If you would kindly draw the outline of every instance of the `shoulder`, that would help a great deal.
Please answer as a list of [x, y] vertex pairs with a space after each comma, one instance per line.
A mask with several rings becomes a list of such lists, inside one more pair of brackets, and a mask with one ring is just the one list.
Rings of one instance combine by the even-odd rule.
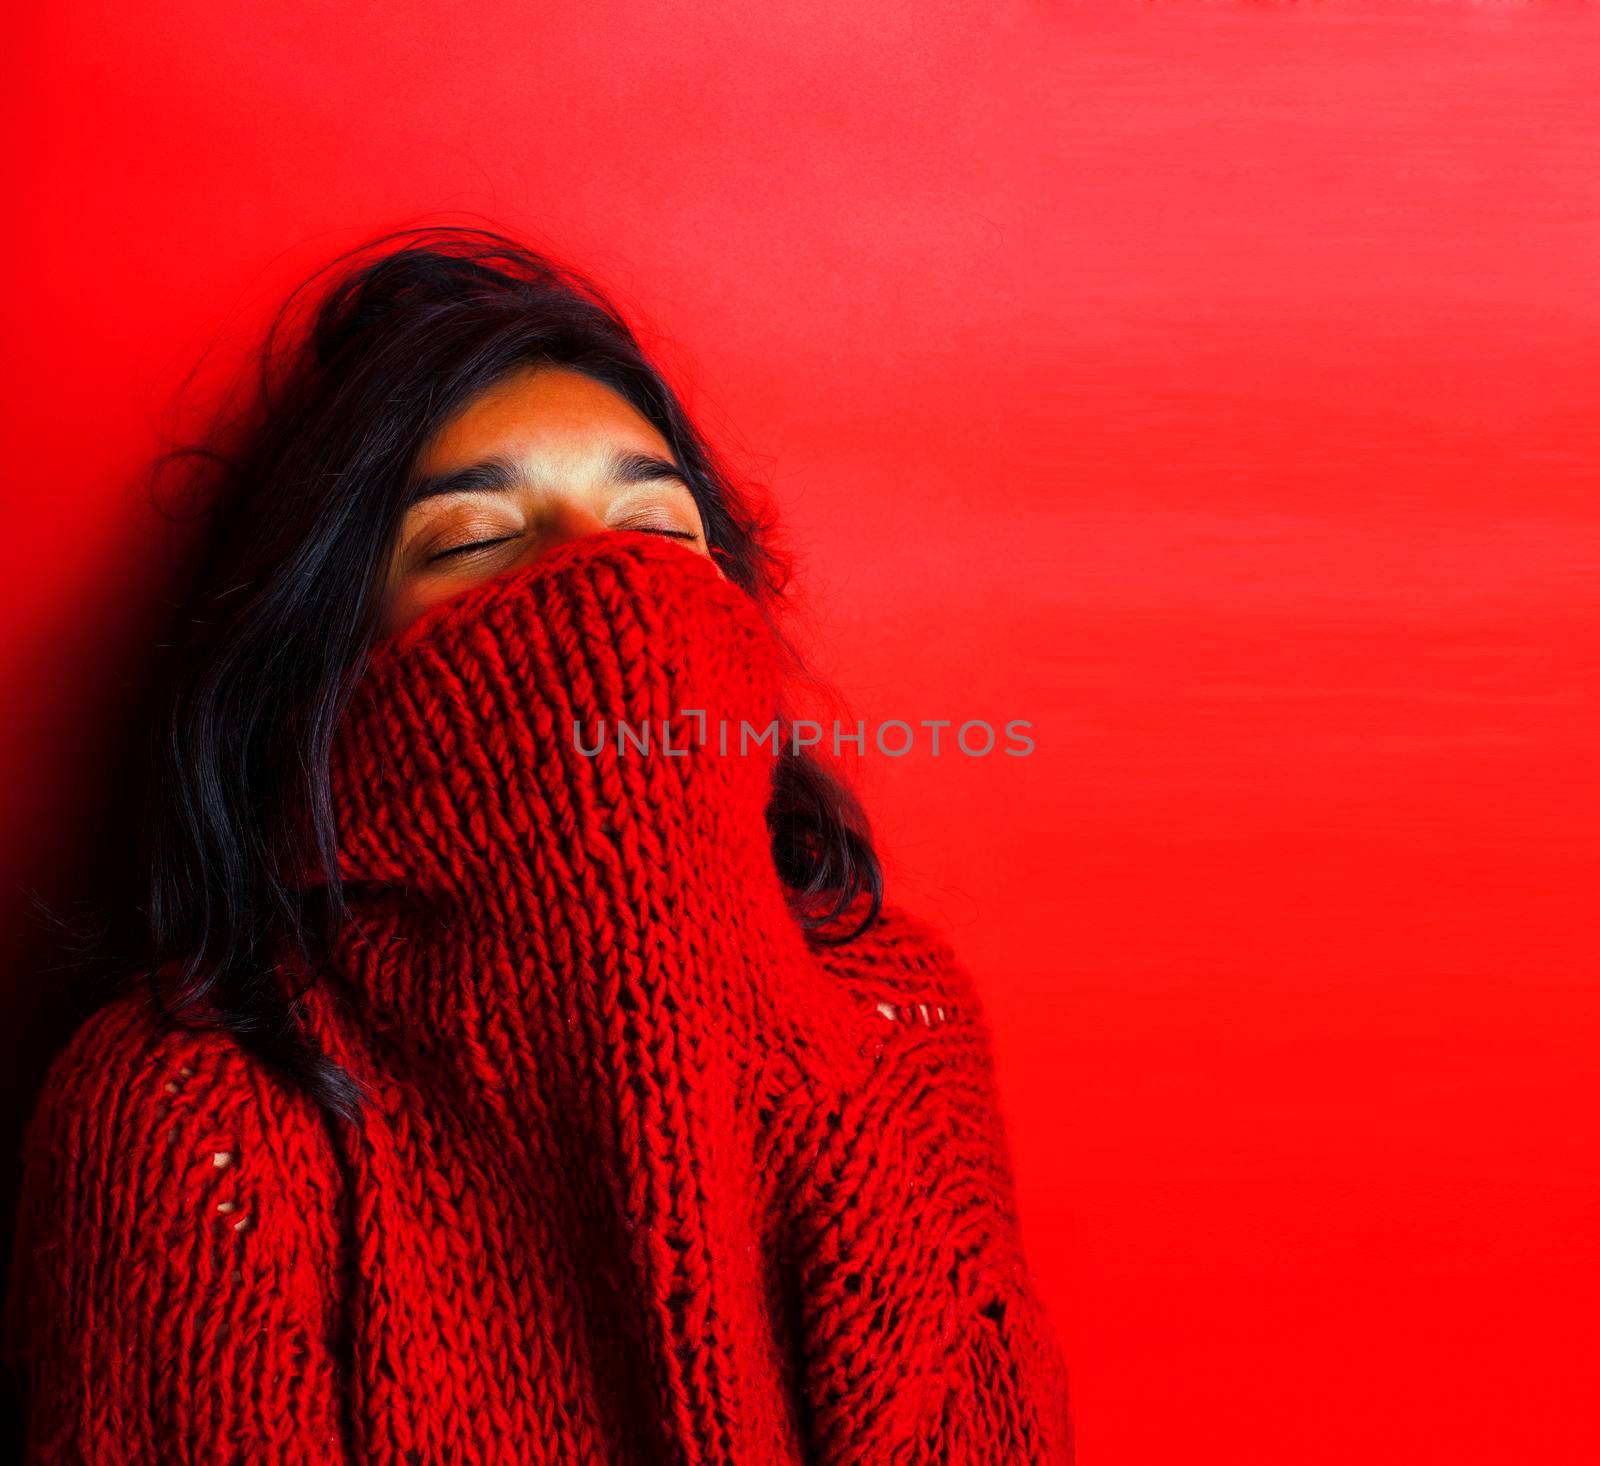
[[931, 1026], [957, 1017], [983, 1023], [982, 1001], [970, 972], [942, 930], [930, 920], [892, 902], [885, 902], [876, 920], [864, 932], [845, 943], [832, 944], [812, 939], [814, 956], [840, 983], [873, 1003], [886, 1018]]
[[127, 992], [106, 1003], [81, 1024], [51, 1063], [31, 1111], [23, 1146], [25, 1203], [69, 1214], [111, 1217], [117, 1197], [133, 1198], [133, 1209], [150, 1221], [194, 1219], [198, 1213], [225, 1230], [245, 1231], [257, 1221], [248, 1196], [325, 1184], [331, 1164], [330, 1140], [311, 1101], [271, 1073], [223, 1030], [185, 1027], [164, 1014], [146, 992]]
[[113, 1123], [123, 1128], [122, 1142], [136, 1141], [140, 1127], [202, 1114], [240, 1116], [253, 1112], [262, 1123], [283, 1122], [303, 1112], [303, 1105], [225, 1030], [183, 1025], [163, 1012], [146, 990], [122, 992], [86, 1018], [51, 1062], [34, 1105], [32, 1130], [76, 1126], [92, 1131]]
[[886, 900], [872, 924], [859, 936], [829, 949], [844, 954], [871, 955], [871, 960], [907, 967], [936, 966], [955, 959], [955, 954], [943, 932], [934, 922], [895, 902]]
[[26, 1133], [4, 1321], [7, 1364], [28, 1398], [29, 1460], [104, 1460], [113, 1439], [148, 1460], [168, 1445], [226, 1439], [228, 1459], [267, 1459], [266, 1431], [279, 1451], [287, 1444], [276, 1423], [290, 1417], [318, 1446], [293, 1459], [321, 1459], [333, 1416], [332, 1374], [322, 1364], [333, 1347], [342, 1220], [336, 1170], [310, 1103], [273, 1078], [225, 1032], [180, 1026], [142, 995], [127, 994], [107, 1003], [82, 1023], [48, 1069]]

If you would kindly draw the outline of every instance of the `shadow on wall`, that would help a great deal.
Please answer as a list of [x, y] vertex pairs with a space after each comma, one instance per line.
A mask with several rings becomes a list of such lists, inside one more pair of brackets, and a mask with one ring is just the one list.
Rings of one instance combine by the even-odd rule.
[[[48, 748], [55, 774], [36, 783], [37, 800], [18, 799], [9, 834], [14, 866], [0, 886], [0, 945], [8, 954], [8, 1001], [0, 1054], [9, 1082], [0, 1104], [0, 1140], [6, 1160], [0, 1185], [0, 1240], [4, 1285], [9, 1291], [19, 1185], [21, 1137], [48, 1065], [80, 1022], [103, 1000], [107, 983], [126, 978], [128, 963], [85, 964], [85, 947], [105, 913], [141, 899], [137, 886], [138, 781], [134, 775], [155, 665], [151, 649], [161, 638], [160, 616], [149, 590], [152, 566], [115, 566], [116, 573], [140, 578], [140, 586], [101, 583], [103, 594], [79, 608], [74, 624], [60, 629], [32, 651], [42, 666], [22, 676], [22, 685], [56, 689], [52, 706], [36, 710], [44, 727], [59, 734]], [[0, 1459], [22, 1459], [23, 1383], [9, 1356], [0, 1374]]]

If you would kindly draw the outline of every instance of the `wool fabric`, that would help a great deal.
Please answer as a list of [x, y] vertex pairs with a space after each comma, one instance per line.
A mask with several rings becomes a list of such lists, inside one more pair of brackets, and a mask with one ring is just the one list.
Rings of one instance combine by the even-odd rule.
[[299, 1017], [307, 1034], [369, 1090], [360, 1122], [334, 1120], [219, 1030], [169, 1023], [146, 994], [126, 994], [99, 1010], [55, 1061], [29, 1129], [11, 1302], [35, 1461], [438, 1463], [881, 1463], [885, 1466], [1070, 1464], [1073, 1447], [1062, 1347], [1030, 1280], [985, 1016], [971, 977], [939, 934], [892, 904], [863, 937], [830, 947], [805, 930], [776, 871], [766, 816], [776, 764], [767, 731], [780, 707], [785, 658], [755, 603], [700, 557], [658, 537], [624, 531], [586, 537], [436, 605], [374, 649], [336, 733], [329, 782], [348, 915], [308, 973], [286, 947], [276, 980], [309, 984]]

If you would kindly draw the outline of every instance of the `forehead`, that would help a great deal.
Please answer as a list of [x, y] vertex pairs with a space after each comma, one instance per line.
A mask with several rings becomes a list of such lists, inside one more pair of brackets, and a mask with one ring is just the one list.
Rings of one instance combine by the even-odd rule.
[[515, 370], [467, 402], [438, 429], [418, 457], [417, 471], [430, 475], [465, 466], [493, 454], [524, 460], [560, 460], [574, 466], [589, 458], [599, 462], [619, 446], [664, 452], [668, 445], [654, 427], [619, 392], [581, 372], [561, 366], [537, 365]]

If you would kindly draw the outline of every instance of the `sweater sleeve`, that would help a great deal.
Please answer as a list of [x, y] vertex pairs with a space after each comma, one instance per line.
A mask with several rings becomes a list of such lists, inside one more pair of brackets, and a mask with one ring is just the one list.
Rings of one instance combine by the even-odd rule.
[[1055, 1328], [1034, 1290], [1018, 1212], [1010, 1148], [996, 1084], [992, 1040], [977, 987], [949, 945], [924, 923], [891, 905], [865, 936], [841, 947], [818, 947], [818, 956], [860, 1025], [873, 1031], [858, 1070], [811, 1070], [804, 1075], [810, 1126], [795, 1146], [794, 1237], [815, 1455], [822, 1462], [899, 1458], [959, 1461], [974, 1466], [1066, 1466], [1075, 1451], [1064, 1355]]
[[115, 999], [90, 1019], [51, 1065], [25, 1135], [22, 1185], [7, 1311], [8, 1353], [26, 1394], [27, 1461], [110, 1463], [341, 1462], [334, 1354], [335, 1179], [332, 1160], [306, 1102], [286, 1094], [222, 1035], [171, 1026], [139, 995]]

